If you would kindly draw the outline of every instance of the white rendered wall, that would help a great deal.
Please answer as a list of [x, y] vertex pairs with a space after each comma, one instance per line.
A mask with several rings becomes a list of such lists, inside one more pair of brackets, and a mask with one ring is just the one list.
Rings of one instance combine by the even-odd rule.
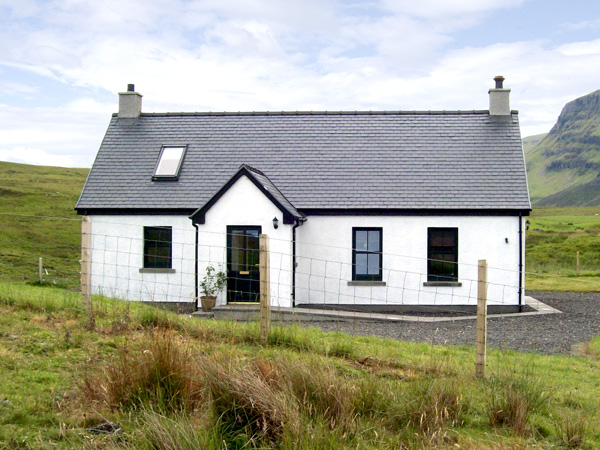
[[[519, 305], [519, 221], [519, 217], [481, 216], [309, 216], [307, 221], [297, 231], [297, 245], [296, 304], [362, 304], [385, 305], [475, 305], [477, 296], [477, 264], [480, 259], [488, 260], [488, 305]], [[427, 231], [429, 227], [458, 227], [458, 253], [459, 259], [458, 280], [463, 285], [459, 287], [427, 287], [422, 284], [427, 281]], [[352, 227], [383, 227], [383, 280], [386, 286], [349, 286], [348, 282], [352, 280]]]
[[[194, 300], [195, 268], [194, 250], [195, 238], [195, 230], [188, 216], [174, 216], [160, 215], [152, 216], [130, 215], [92, 215], [91, 219], [92, 235], [92, 292], [120, 299], [165, 302], [190, 302]], [[172, 226], [172, 268], [175, 273], [157, 273], [139, 272], [143, 266], [144, 226]]]
[[[204, 224], [199, 225], [199, 271], [201, 280], [204, 274], [204, 269], [209, 262], [221, 266], [225, 271], [226, 265], [226, 236], [227, 226], [244, 225], [262, 226], [262, 233], [269, 235], [270, 265], [270, 286], [271, 304], [275, 306], [291, 306], [291, 245], [292, 225], [283, 225], [283, 214], [247, 177], [243, 176], [210, 208], [206, 214]], [[226, 290], [218, 296], [217, 305], [222, 305], [226, 303]], [[272, 223], [275, 216], [279, 221], [279, 228], [275, 230]]]

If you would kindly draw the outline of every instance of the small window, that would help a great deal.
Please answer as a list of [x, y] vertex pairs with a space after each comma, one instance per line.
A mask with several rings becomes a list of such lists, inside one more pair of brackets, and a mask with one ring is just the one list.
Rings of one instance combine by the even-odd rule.
[[165, 147], [162, 148], [153, 178], [153, 180], [158, 180], [162, 179], [167, 180], [177, 180], [185, 152], [186, 147]]
[[458, 281], [458, 228], [428, 228], [428, 281], [453, 282]]
[[172, 268], [172, 227], [144, 227], [144, 268]]
[[353, 232], [352, 279], [357, 281], [362, 280], [382, 281], [382, 228], [363, 228], [353, 227]]

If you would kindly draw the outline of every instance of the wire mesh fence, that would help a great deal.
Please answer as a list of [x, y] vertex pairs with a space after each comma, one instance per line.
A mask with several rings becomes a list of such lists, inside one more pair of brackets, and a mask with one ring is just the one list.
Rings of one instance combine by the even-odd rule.
[[[273, 324], [300, 323], [314, 325], [327, 330], [438, 343], [474, 344], [478, 278], [477, 271], [478, 261], [457, 261], [459, 277], [433, 282], [429, 271], [432, 257], [380, 252], [381, 270], [370, 279], [356, 279], [357, 261], [353, 254], [356, 248], [293, 241], [271, 237], [269, 255], [269, 301]], [[250, 321], [259, 320], [260, 281], [258, 247], [258, 232], [236, 229], [214, 232], [193, 229], [187, 218], [156, 231], [148, 228], [142, 219], [127, 222], [113, 220], [105, 217], [92, 220], [94, 227], [89, 240], [89, 286], [91, 294], [133, 301], [141, 301], [192, 312], [200, 308], [201, 283], [209, 266], [225, 274], [226, 284], [217, 294], [215, 317]], [[17, 236], [3, 232], [0, 241], [2, 279], [52, 285], [74, 290], [81, 288], [82, 256], [81, 217], [72, 219], [9, 214], [16, 227], [26, 231]], [[525, 276], [544, 276], [560, 282], [560, 276], [520, 272], [516, 264], [510, 269], [496, 261], [488, 261], [487, 278], [487, 310], [494, 321], [489, 331], [491, 345], [500, 347], [553, 352], [543, 338], [543, 331], [533, 333], [536, 319], [541, 325], [547, 316], [559, 314], [566, 304], [553, 298], [566, 295], [530, 294], [525, 290]], [[589, 292], [600, 291], [600, 284], [595, 279], [582, 277], [580, 282], [589, 286]], [[590, 294], [590, 310], [595, 307], [598, 295]], [[587, 334], [594, 335], [594, 326], [584, 328]]]

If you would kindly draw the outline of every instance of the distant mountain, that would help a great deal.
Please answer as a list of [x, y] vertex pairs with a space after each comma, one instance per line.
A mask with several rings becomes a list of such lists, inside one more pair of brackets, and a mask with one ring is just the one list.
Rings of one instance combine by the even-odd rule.
[[600, 89], [566, 104], [561, 113], [557, 122], [548, 134], [528, 137], [523, 140], [527, 165], [529, 185], [532, 203], [536, 206], [600, 206]]
[[522, 140], [524, 152], [527, 155], [531, 149], [535, 148], [536, 145], [540, 143], [543, 138], [547, 136], [548, 133], [543, 133], [541, 134], [535, 135], [523, 138]]

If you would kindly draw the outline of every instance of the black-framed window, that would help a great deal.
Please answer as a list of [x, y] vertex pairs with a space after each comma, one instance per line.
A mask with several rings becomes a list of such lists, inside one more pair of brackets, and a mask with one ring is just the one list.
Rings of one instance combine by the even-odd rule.
[[144, 249], [143, 268], [172, 268], [172, 227], [156, 227], [144, 226]]
[[382, 228], [377, 228], [371, 227], [367, 228], [363, 227], [352, 227], [352, 234], [353, 235], [352, 246], [353, 250], [352, 255], [352, 279], [357, 281], [365, 280], [382, 281]]
[[153, 177], [153, 180], [177, 180], [180, 172], [186, 149], [186, 146], [163, 146], [161, 149]]
[[427, 281], [455, 282], [458, 281], [458, 228], [428, 228], [428, 268]]

